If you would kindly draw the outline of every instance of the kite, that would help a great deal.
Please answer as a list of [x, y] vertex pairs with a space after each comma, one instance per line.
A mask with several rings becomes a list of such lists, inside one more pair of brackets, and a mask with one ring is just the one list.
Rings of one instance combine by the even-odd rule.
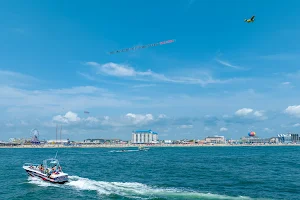
[[89, 114], [89, 112], [88, 111], [84, 111], [85, 114]]
[[255, 16], [253, 16], [249, 19], [245, 19], [244, 21], [248, 23], [254, 22], [254, 20]]
[[151, 47], [155, 46], [162, 45], [175, 42], [175, 40], [166, 40], [168, 41], [164, 41], [156, 43], [145, 45], [141, 46], [137, 46], [130, 48], [123, 49], [115, 51], [110, 52], [109, 54], [113, 54], [117, 53], [126, 52], [132, 50], [140, 49], [145, 48]]

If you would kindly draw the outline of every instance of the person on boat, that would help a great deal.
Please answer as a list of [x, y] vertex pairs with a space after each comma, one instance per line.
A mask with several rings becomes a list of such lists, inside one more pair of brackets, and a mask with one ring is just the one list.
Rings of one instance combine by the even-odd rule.
[[52, 174], [52, 170], [50, 169], [51, 170], [48, 169], [46, 170], [47, 176], [49, 179]]
[[62, 172], [62, 169], [60, 165], [58, 168], [58, 172]]
[[53, 174], [56, 170], [56, 165], [54, 165], [51, 170], [51, 171]]
[[58, 174], [57, 166], [55, 164], [52, 168], [51, 172], [53, 173], [51, 174]]
[[50, 175], [54, 173], [54, 167], [50, 168], [49, 169], [49, 173]]
[[43, 164], [41, 164], [40, 169], [41, 172], [45, 171], [44, 170]]

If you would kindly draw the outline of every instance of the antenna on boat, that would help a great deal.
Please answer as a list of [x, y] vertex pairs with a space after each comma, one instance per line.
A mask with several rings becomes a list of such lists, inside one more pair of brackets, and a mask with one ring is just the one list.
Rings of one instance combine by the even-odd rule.
[[57, 145], [57, 135], [58, 127], [56, 123], [56, 138], [55, 145]]
[[58, 151], [56, 153], [55, 159], [56, 159]]
[[60, 135], [60, 146], [62, 143], [61, 138], [62, 126], [61, 124]]

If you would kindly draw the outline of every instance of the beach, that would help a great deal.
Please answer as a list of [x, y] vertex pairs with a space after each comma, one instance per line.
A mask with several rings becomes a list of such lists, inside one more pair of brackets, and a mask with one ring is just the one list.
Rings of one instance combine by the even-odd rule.
[[46, 144], [42, 145], [20, 145], [10, 146], [8, 145], [4, 146], [0, 146], [0, 148], [137, 148], [140, 146], [146, 146], [151, 148], [166, 147], [239, 147], [260, 146], [300, 146], [300, 144], [156, 144], [152, 145], [142, 144], [90, 144], [72, 145], [66, 146], [68, 145], [50, 144]]

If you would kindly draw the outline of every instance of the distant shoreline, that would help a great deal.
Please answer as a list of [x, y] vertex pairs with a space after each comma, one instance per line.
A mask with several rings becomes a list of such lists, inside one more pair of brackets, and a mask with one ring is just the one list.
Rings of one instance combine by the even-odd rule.
[[168, 147], [242, 147], [271, 146], [300, 146], [300, 144], [252, 144], [254, 145], [246, 144], [236, 144], [232, 145], [228, 144], [181, 144], [166, 144], [146, 145], [142, 145], [144, 144], [138, 145], [113, 145], [93, 144], [86, 144], [79, 146], [69, 146], [46, 144], [48, 145], [26, 145], [6, 146], [0, 146], [0, 148], [138, 148], [139, 146], [143, 146], [151, 148]]

